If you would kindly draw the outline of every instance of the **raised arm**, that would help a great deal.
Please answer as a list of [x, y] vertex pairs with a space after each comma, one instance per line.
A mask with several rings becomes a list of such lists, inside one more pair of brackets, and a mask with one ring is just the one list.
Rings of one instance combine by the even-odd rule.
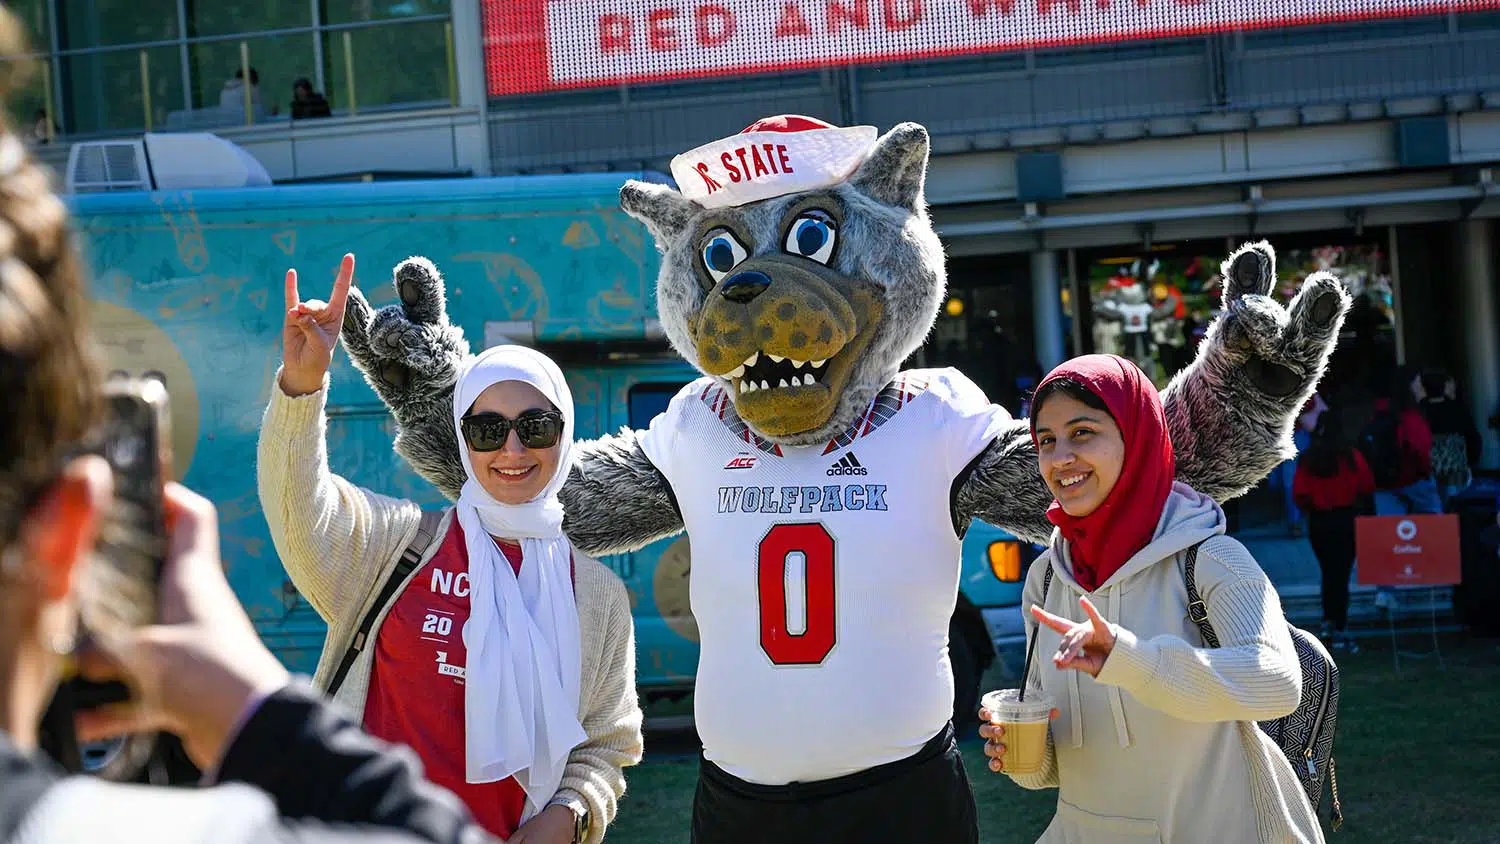
[[[457, 499], [466, 478], [451, 417], [452, 390], [459, 370], [471, 351], [461, 329], [448, 322], [443, 281], [435, 266], [424, 258], [414, 257], [403, 261], [394, 272], [400, 303], [374, 311], [357, 289], [351, 291], [343, 325], [343, 338], [352, 361], [391, 412], [398, 426], [395, 449], [411, 467], [450, 499]], [[665, 480], [641, 451], [636, 431], [623, 430], [619, 435], [576, 444], [580, 455], [560, 496], [567, 512], [565, 531], [579, 549], [593, 556], [630, 551], [682, 530], [682, 521]]]
[[1276, 282], [1275, 252], [1267, 242], [1243, 246], [1221, 266], [1227, 310], [1212, 322], [1192, 364], [1174, 377], [1163, 392], [1164, 407], [1176, 455], [1178, 479], [1221, 502], [1243, 495], [1281, 462], [1296, 453], [1290, 437], [1296, 418], [1323, 376], [1351, 301], [1342, 283], [1329, 273], [1317, 272], [1307, 278], [1289, 308], [1283, 308], [1268, 296]]
[[354, 271], [354, 256], [345, 256], [328, 303], [299, 300], [295, 270], [287, 271], [283, 366], [278, 370], [260, 430], [256, 470], [259, 498], [278, 554], [296, 586], [325, 620], [344, 616], [367, 593], [370, 577], [409, 540], [421, 517], [417, 504], [371, 493], [330, 472], [326, 443], [327, 374]]
[[412, 257], [400, 263], [394, 271], [394, 283], [401, 302], [375, 312], [357, 288], [351, 290], [342, 322], [342, 336], [351, 361], [391, 413], [398, 427], [393, 446], [418, 475], [430, 482], [447, 498], [456, 501], [467, 478], [451, 416], [452, 394], [460, 368], [472, 352], [461, 328], [448, 322], [442, 278], [426, 258]]
[[[1223, 264], [1226, 310], [1211, 325], [1193, 363], [1173, 378], [1162, 395], [1176, 457], [1178, 479], [1223, 503], [1246, 492], [1295, 451], [1290, 436], [1296, 418], [1325, 371], [1351, 300], [1341, 283], [1324, 271], [1310, 275], [1287, 310], [1267, 296], [1275, 281], [1275, 255], [1269, 244], [1263, 242], [1243, 247]], [[1028, 421], [1020, 420], [985, 451], [955, 494], [955, 520], [962, 525], [977, 517], [1029, 541], [1044, 542], [1052, 530], [1044, 515], [1052, 497], [1041, 481]]]

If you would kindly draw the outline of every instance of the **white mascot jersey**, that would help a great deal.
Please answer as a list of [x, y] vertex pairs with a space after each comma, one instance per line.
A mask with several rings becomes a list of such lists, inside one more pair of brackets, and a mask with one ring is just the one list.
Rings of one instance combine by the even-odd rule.
[[826, 446], [788, 447], [762, 441], [736, 417], [723, 383], [706, 377], [687, 385], [652, 423], [641, 441], [645, 452], [671, 484], [691, 542], [690, 602], [701, 635], [694, 715], [707, 759], [734, 776], [763, 786], [826, 780], [912, 756], [951, 719], [954, 689], [946, 639], [960, 581], [960, 542], [951, 512], [954, 483], [1012, 419], [956, 369], [904, 372], [877, 396], [860, 420]]

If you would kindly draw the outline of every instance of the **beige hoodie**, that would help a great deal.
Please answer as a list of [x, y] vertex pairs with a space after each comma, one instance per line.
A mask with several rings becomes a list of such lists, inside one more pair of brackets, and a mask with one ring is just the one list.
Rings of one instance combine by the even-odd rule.
[[[1062, 714], [1051, 725], [1046, 764], [1039, 774], [1011, 777], [1027, 789], [1059, 788], [1058, 811], [1038, 844], [1267, 844], [1323, 842], [1321, 826], [1287, 759], [1254, 722], [1286, 716], [1296, 708], [1301, 692], [1301, 672], [1276, 591], [1258, 564], [1238, 541], [1225, 535], [1225, 517], [1215, 501], [1178, 482], [1168, 499], [1153, 540], [1094, 592], [1084, 591], [1072, 577], [1067, 543], [1055, 532], [1051, 548], [1032, 565], [1024, 588], [1023, 607], [1041, 603], [1043, 574], [1050, 563], [1055, 571], [1044, 609], [1074, 621], [1087, 620], [1078, 599], [1086, 593], [1117, 630], [1118, 641], [1097, 678], [1051, 664], [1061, 636], [1026, 616], [1028, 637], [1039, 636], [1028, 688], [1045, 691]], [[1188, 547], [1201, 541], [1196, 567], [1197, 584], [1222, 647], [1207, 649], [1188, 613], [1183, 568]]]

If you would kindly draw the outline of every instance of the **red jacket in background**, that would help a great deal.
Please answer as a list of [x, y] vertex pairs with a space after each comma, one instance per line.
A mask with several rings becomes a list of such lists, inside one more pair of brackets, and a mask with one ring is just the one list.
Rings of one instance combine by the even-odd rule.
[[[1431, 477], [1433, 473], [1431, 455], [1433, 444], [1432, 430], [1420, 409], [1413, 407], [1402, 411], [1397, 424], [1397, 442], [1401, 452], [1401, 461], [1395, 483], [1381, 489], [1399, 489]], [[1389, 400], [1378, 400], [1373, 409], [1377, 413], [1390, 413]]]
[[1298, 507], [1310, 511], [1325, 511], [1352, 507], [1374, 492], [1375, 486], [1373, 475], [1363, 456], [1358, 450], [1350, 449], [1341, 462], [1337, 473], [1329, 477], [1321, 477], [1314, 474], [1300, 461], [1295, 471], [1293, 483], [1293, 498]]

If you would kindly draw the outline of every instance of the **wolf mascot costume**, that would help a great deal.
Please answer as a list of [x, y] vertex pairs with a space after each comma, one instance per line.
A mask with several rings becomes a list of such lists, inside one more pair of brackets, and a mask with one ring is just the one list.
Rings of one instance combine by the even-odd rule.
[[[622, 208], [649, 228], [664, 256], [657, 289], [660, 320], [673, 347], [705, 375], [682, 390], [650, 427], [585, 443], [563, 495], [570, 538], [589, 554], [621, 553], [687, 529], [692, 541], [691, 606], [702, 638], [694, 705], [704, 753], [692, 828], [697, 842], [784, 841], [977, 841], [973, 799], [955, 748], [947, 635], [959, 584], [961, 535], [975, 517], [1037, 543], [1049, 539], [1048, 503], [1027, 421], [1013, 419], [957, 370], [900, 371], [929, 333], [945, 293], [944, 250], [929, 220], [923, 191], [930, 143], [925, 128], [907, 122], [878, 137], [872, 127], [836, 128], [809, 118], [783, 115], [674, 159], [677, 188], [631, 181], [621, 191]], [[1290, 426], [1322, 374], [1350, 301], [1328, 273], [1311, 276], [1287, 311], [1266, 296], [1275, 280], [1273, 251], [1264, 243], [1244, 247], [1225, 263], [1225, 307], [1191, 366], [1169, 384], [1164, 397], [1181, 480], [1222, 501], [1242, 494], [1291, 453]], [[395, 270], [400, 303], [377, 312], [354, 290], [342, 332], [350, 355], [400, 425], [395, 448], [422, 475], [452, 498], [465, 480], [451, 419], [450, 392], [470, 346], [446, 316], [442, 281], [430, 262], [413, 257]]]

